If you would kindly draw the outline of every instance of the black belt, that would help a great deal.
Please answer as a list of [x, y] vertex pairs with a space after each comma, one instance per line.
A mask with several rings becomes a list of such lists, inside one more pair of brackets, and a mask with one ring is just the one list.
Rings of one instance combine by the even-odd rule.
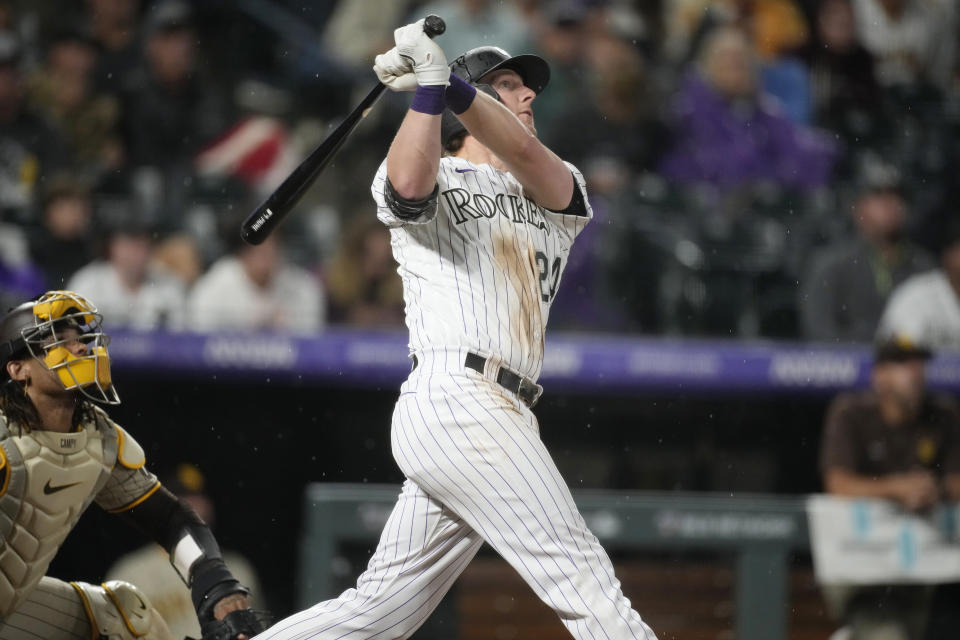
[[[528, 378], [501, 366], [497, 370], [496, 382], [509, 391], [515, 394], [527, 407], [531, 408], [536, 405], [542, 393], [542, 387]], [[481, 374], [485, 373], [487, 359], [479, 354], [468, 352], [464, 361], [464, 366], [474, 370]], [[418, 361], [415, 355], [412, 355], [413, 369], [418, 366]]]

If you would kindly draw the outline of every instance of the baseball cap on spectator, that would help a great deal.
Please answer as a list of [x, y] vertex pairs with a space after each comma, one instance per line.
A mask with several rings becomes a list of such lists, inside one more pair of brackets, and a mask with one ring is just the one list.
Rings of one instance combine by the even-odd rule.
[[148, 15], [145, 22], [145, 31], [149, 35], [193, 26], [194, 20], [193, 10], [189, 3], [182, 0], [164, 0], [155, 6]]
[[931, 350], [903, 335], [893, 335], [875, 345], [874, 358], [874, 364], [893, 362], [906, 362], [916, 360], [929, 360], [933, 354]]
[[211, 499], [206, 493], [206, 478], [199, 468], [190, 463], [180, 463], [173, 471], [162, 480], [162, 485], [190, 507], [204, 522], [213, 527], [215, 523], [215, 510]]
[[192, 494], [204, 494], [206, 481], [204, 476], [200, 469], [194, 465], [189, 463], [181, 463], [167, 476], [162, 481], [163, 486], [176, 495], [180, 496]]

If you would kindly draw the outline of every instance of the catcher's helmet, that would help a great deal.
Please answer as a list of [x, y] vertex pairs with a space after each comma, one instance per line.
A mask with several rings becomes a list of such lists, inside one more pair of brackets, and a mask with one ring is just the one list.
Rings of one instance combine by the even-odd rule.
[[[449, 65], [452, 73], [474, 86], [481, 85], [481, 79], [490, 73], [502, 69], [512, 69], [518, 73], [527, 87], [539, 94], [548, 84], [550, 77], [550, 69], [548, 63], [538, 56], [530, 54], [512, 56], [502, 48], [491, 46], [482, 46], [470, 50], [455, 59]], [[442, 118], [441, 138], [444, 145], [453, 137], [467, 130], [459, 120], [449, 109], [445, 109]], [[497, 93], [486, 91], [495, 97]]]
[[[0, 321], [0, 382], [7, 380], [6, 364], [11, 361], [32, 357], [54, 372], [65, 389], [78, 391], [91, 400], [111, 404], [119, 404], [119, 398], [111, 379], [110, 360], [107, 350], [110, 338], [101, 331], [102, 316], [90, 302], [78, 294], [68, 291], [49, 291], [35, 300], [26, 302], [10, 310]], [[86, 352], [78, 356], [66, 346], [77, 340], [86, 346]]]

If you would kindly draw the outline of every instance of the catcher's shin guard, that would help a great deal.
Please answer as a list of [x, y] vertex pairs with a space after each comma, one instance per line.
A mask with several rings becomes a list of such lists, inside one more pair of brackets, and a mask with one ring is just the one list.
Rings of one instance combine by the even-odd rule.
[[162, 617], [151, 605], [144, 594], [133, 585], [124, 581], [115, 580], [106, 582], [100, 587], [81, 582], [70, 582], [81, 598], [92, 628], [92, 637], [105, 640], [174, 640], [172, 635]]

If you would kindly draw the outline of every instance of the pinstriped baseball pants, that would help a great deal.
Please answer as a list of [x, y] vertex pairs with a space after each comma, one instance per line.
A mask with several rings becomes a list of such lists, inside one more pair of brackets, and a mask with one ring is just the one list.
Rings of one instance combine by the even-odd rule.
[[579, 640], [657, 640], [654, 634], [624, 596], [607, 554], [586, 525], [542, 441], [535, 416], [509, 392], [476, 372], [434, 373], [427, 365], [404, 383], [393, 417], [392, 442], [394, 457], [407, 479], [366, 571], [360, 577], [356, 587], [277, 623], [257, 638], [274, 640], [407, 638], [423, 623], [485, 540], [516, 569], [539, 597], [555, 610], [570, 633]]
[[[71, 584], [45, 575], [12, 614], [4, 621], [0, 622], [0, 640], [89, 640], [94, 630], [83, 599]], [[153, 619], [152, 625], [145, 635], [135, 636], [146, 640], [175, 640], [157, 611], [151, 607]], [[119, 623], [122, 614], [105, 594], [101, 601], [88, 601], [89, 605], [95, 608], [102, 606], [108, 607], [102, 612], [98, 609], [101, 620], [114, 620]], [[135, 640], [134, 631], [121, 623], [111, 631], [100, 629], [97, 637], [112, 640]]]
[[4, 623], [0, 623], [0, 640], [37, 640], [41, 638], [48, 640], [89, 640], [91, 633], [91, 624], [79, 595], [67, 582], [44, 576], [25, 601], [16, 609]]

